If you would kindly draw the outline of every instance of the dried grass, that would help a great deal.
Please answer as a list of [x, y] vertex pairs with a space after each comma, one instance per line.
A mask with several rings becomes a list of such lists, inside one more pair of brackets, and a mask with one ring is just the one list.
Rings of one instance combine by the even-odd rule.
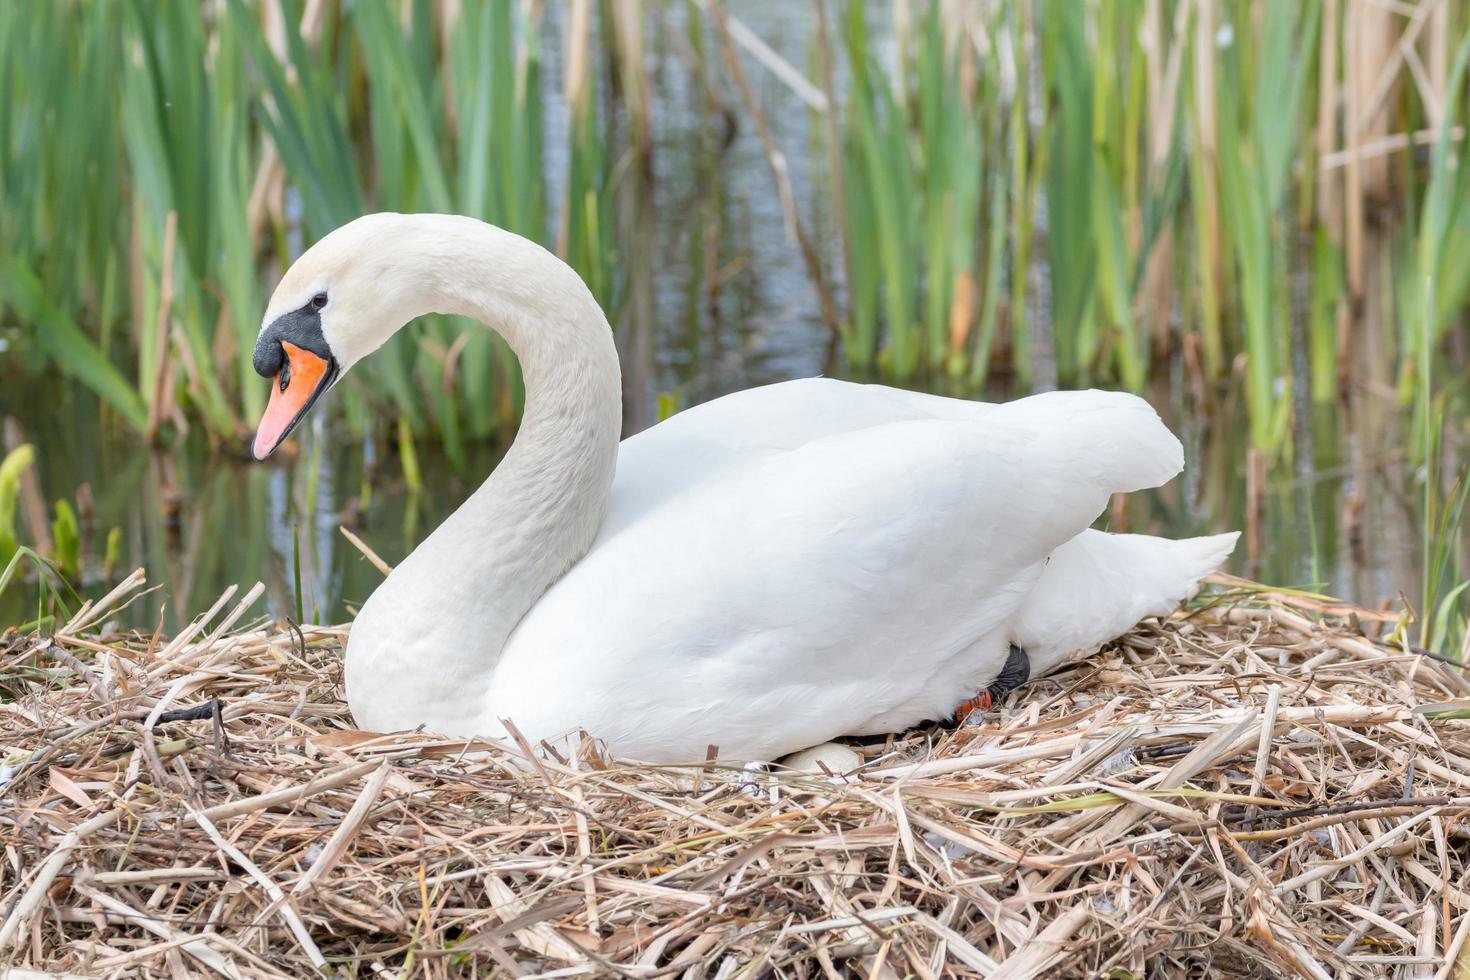
[[[867, 765], [855, 777], [611, 765], [587, 742], [579, 760], [417, 734], [378, 736], [352, 731], [341, 697], [340, 628], [235, 628], [256, 596], [228, 597], [172, 642], [94, 627], [141, 586], [141, 575], [50, 639], [0, 639], [4, 767], [0, 794], [0, 973], [42, 970], [94, 975], [298, 976], [323, 968], [335, 975], [918, 976], [1449, 976], [1470, 927], [1466, 833], [1459, 822], [1470, 807], [1470, 721], [1470, 687], [1457, 668], [1364, 635], [1386, 625], [1366, 613], [1238, 587], [1166, 623], [1147, 623], [1099, 655], [1026, 687], [982, 723], [863, 744]], [[178, 709], [202, 705], [198, 720], [174, 720]]]

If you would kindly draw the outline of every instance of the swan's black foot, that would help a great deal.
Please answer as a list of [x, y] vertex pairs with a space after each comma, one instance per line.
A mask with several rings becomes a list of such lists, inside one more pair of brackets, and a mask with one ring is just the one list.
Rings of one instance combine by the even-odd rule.
[[1025, 651], [1011, 644], [1007, 660], [1000, 672], [992, 683], [974, 697], [963, 702], [955, 711], [955, 722], [962, 723], [972, 712], [988, 710], [996, 702], [1002, 699], [1009, 693], [1025, 684], [1030, 679], [1030, 661]]

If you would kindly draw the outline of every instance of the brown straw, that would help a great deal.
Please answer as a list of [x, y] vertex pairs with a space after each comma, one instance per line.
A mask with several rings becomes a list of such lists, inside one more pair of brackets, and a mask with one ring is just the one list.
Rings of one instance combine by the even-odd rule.
[[0, 969], [103, 976], [460, 976], [464, 975], [727, 976], [1167, 976], [1448, 977], [1470, 927], [1466, 832], [1459, 824], [1470, 803], [1470, 689], [1457, 667], [1363, 631], [1394, 627], [1380, 615], [1232, 581], [1167, 622], [1149, 621], [1106, 649], [1026, 686], [966, 725], [853, 743], [867, 761], [856, 775], [755, 772], [702, 757], [686, 768], [614, 764], [588, 739], [575, 759], [534, 746], [352, 731], [340, 684], [343, 629], [239, 623], [251, 601], [224, 600], [172, 642], [108, 630], [107, 619], [144, 584], [138, 575], [54, 638], [0, 637]]

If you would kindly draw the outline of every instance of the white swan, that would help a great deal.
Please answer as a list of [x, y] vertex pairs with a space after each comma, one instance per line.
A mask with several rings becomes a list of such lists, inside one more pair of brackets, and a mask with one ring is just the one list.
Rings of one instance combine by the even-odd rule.
[[985, 404], [831, 380], [800, 380], [744, 391], [695, 407], [621, 443], [620, 366], [607, 320], [578, 275], [540, 246], [482, 222], [459, 216], [378, 214], [358, 219], [323, 238], [291, 267], [271, 299], [254, 355], [256, 370], [276, 382], [253, 448], [258, 459], [270, 453], [324, 390], [411, 319], [432, 312], [473, 316], [499, 331], [520, 358], [526, 386], [525, 414], [513, 447], [480, 489], [399, 565], [364, 605], [351, 632], [346, 659], [347, 698], [357, 724], [380, 732], [423, 726], [443, 734], [500, 736], [507, 717], [532, 741], [584, 728], [620, 756], [654, 762], [701, 760], [713, 744], [723, 759], [765, 761], [843, 734], [875, 734], [946, 716], [996, 680], [1013, 644], [1027, 651], [1033, 676], [1124, 632], [1144, 616], [1169, 613], [1233, 548], [1236, 534], [1176, 541], [1087, 530], [1113, 493], [1157, 486], [1182, 470], [1182, 447], [1145, 402], [1131, 395], [1092, 391], [1046, 393], [1003, 404]]

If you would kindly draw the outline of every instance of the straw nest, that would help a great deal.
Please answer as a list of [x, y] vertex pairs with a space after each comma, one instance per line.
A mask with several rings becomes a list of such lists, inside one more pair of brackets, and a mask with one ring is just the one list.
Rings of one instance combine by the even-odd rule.
[[1470, 806], [1470, 687], [1457, 668], [1372, 635], [1393, 630], [1384, 617], [1235, 584], [1167, 622], [1148, 622], [1100, 653], [1027, 687], [977, 723], [859, 744], [866, 764], [855, 774], [760, 773], [720, 764], [660, 769], [612, 763], [585, 740], [579, 757], [414, 734], [381, 736], [352, 731], [341, 695], [340, 628], [241, 625], [255, 596], [227, 597], [174, 640], [112, 632], [99, 624], [141, 586], [141, 574], [47, 639], [12, 634], [0, 641], [0, 748], [1, 974], [289, 976], [324, 970], [333, 975], [918, 976], [1451, 976], [1470, 927], [1466, 832], [1459, 822]]

